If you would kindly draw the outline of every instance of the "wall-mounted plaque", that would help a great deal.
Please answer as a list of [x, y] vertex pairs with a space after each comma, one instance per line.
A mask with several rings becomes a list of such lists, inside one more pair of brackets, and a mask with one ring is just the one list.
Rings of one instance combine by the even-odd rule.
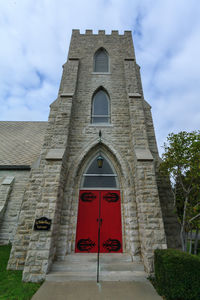
[[51, 219], [49, 219], [45, 217], [42, 217], [37, 219], [36, 218], [34, 226], [34, 230], [43, 230], [45, 231], [50, 230], [51, 224]]

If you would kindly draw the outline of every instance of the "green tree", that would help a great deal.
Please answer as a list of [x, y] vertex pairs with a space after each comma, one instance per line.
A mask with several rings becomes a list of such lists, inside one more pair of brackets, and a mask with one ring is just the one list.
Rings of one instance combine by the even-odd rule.
[[199, 220], [198, 216], [199, 212], [199, 201], [200, 179], [200, 131], [187, 132], [183, 131], [176, 134], [172, 133], [168, 135], [167, 139], [167, 143], [164, 144], [164, 152], [162, 156], [163, 161], [160, 168], [163, 173], [169, 176], [171, 183], [174, 196], [175, 203], [181, 226], [181, 239], [183, 252], [187, 250], [187, 233], [192, 224], [199, 227]]

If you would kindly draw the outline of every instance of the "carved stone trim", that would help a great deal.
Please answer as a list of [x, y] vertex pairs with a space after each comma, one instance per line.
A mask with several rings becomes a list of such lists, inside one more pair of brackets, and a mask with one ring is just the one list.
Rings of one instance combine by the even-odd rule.
[[153, 159], [153, 157], [149, 149], [135, 149], [135, 151], [136, 157], [138, 161], [152, 161]]
[[65, 150], [66, 149], [50, 149], [47, 154], [45, 158], [47, 160], [62, 160]]
[[141, 96], [141, 94], [137, 93], [128, 93], [128, 96], [131, 98], [140, 98]]

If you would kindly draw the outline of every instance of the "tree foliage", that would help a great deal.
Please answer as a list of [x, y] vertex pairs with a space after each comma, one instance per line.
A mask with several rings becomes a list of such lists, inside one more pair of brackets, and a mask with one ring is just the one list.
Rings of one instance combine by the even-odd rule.
[[177, 134], [171, 133], [167, 138], [167, 143], [164, 144], [164, 152], [162, 156], [163, 161], [161, 165], [161, 172], [170, 177], [175, 203], [176, 209], [181, 226], [181, 238], [183, 251], [186, 251], [187, 232], [190, 230], [199, 228], [200, 222], [200, 131], [187, 132], [183, 131]]

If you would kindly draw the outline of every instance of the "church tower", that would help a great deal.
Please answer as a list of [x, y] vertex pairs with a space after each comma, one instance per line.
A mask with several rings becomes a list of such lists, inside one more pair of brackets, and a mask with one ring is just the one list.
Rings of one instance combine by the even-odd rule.
[[[144, 98], [140, 76], [140, 69], [136, 62], [131, 32], [126, 30], [122, 36], [116, 30], [108, 35], [101, 29], [96, 35], [90, 30], [86, 30], [85, 34], [80, 34], [79, 30], [73, 30], [67, 61], [63, 66], [63, 73], [57, 99], [51, 104], [48, 124], [40, 157], [32, 167], [29, 181], [24, 194], [15, 237], [8, 265], [8, 269], [23, 269], [23, 281], [39, 281], [45, 278], [46, 274], [54, 261], [58, 259], [62, 260], [67, 255], [71, 253], [95, 253], [99, 250], [103, 253], [130, 253], [135, 261], [141, 260], [144, 264], [145, 270], [149, 273], [153, 272], [153, 253], [156, 248], [163, 249], [170, 247], [179, 247], [179, 241], [176, 235], [178, 229], [175, 216], [172, 212], [172, 202], [168, 184], [159, 177], [158, 171], [159, 159], [151, 113], [151, 108]], [[101, 234], [99, 245], [98, 240], [99, 229]], [[46, 223], [48, 231], [42, 227]]]

